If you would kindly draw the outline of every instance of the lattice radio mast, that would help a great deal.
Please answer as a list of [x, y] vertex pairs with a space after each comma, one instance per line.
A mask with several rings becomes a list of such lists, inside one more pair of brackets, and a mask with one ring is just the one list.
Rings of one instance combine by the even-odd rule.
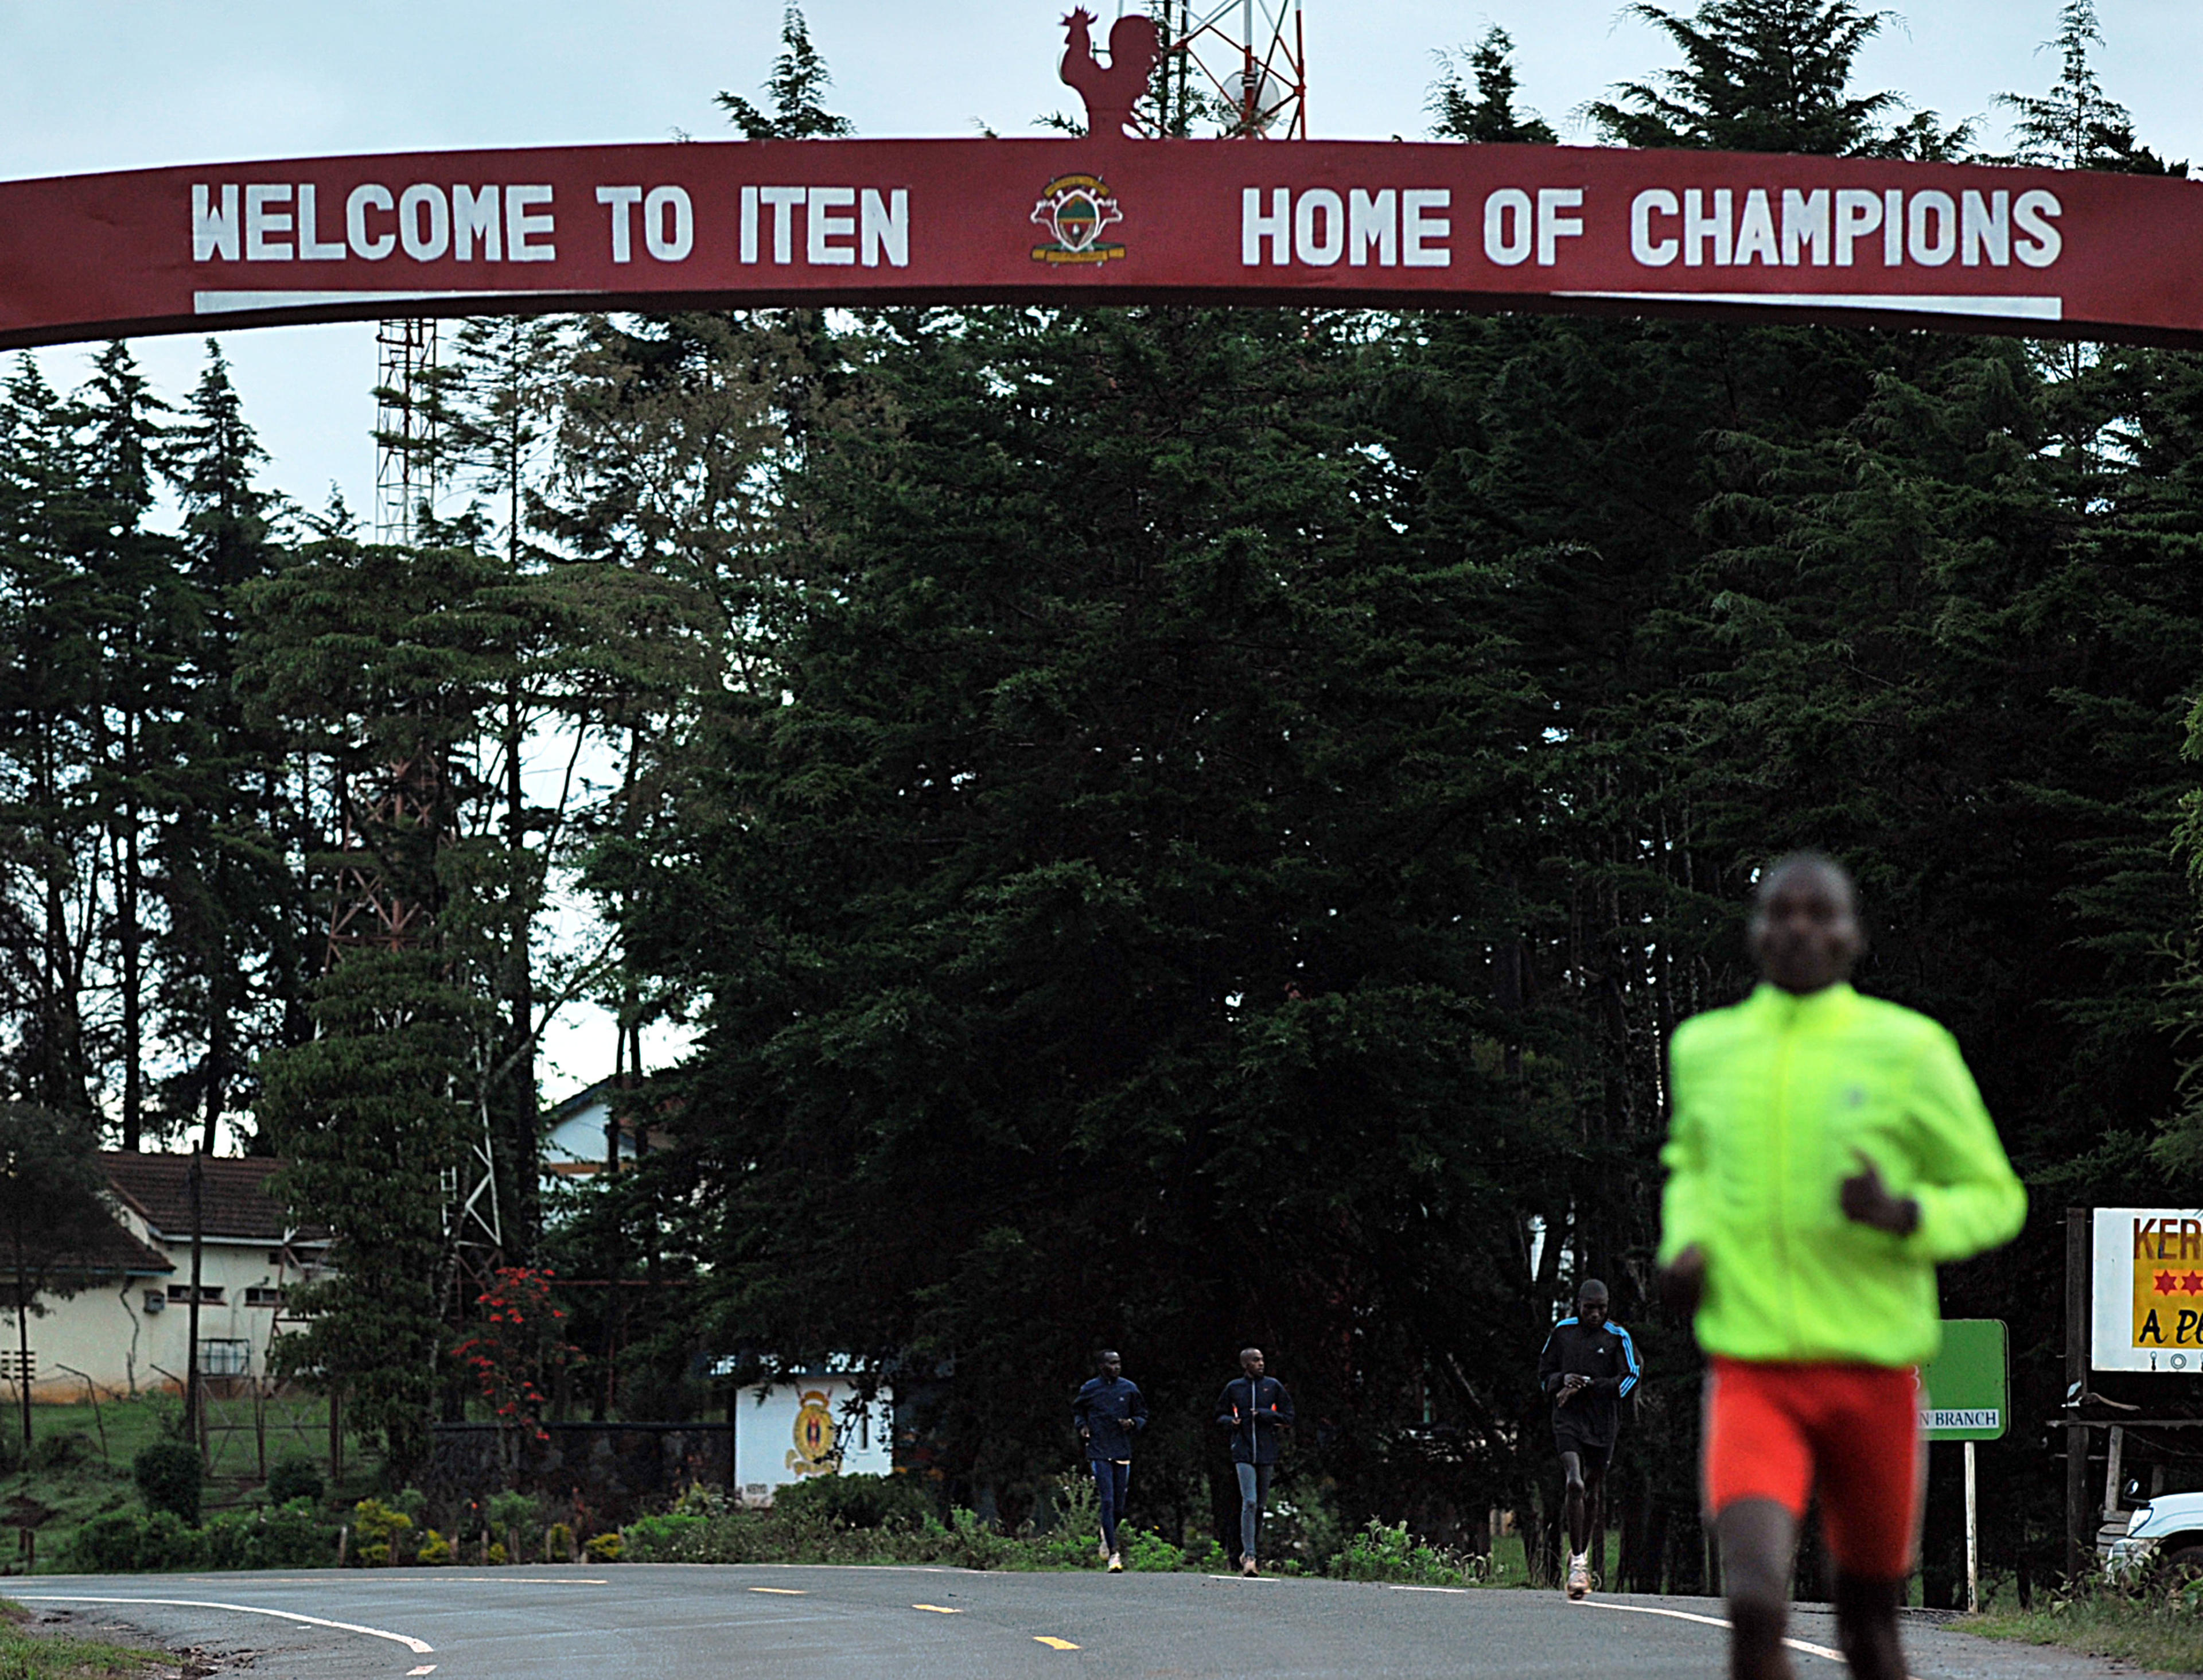
[[437, 326], [434, 320], [384, 320], [377, 333], [378, 360], [375, 532], [378, 542], [402, 544], [414, 540], [418, 513], [423, 501], [434, 505], [437, 464], [436, 406], [432, 399], [438, 348]]
[[1156, 0], [1150, 12], [1164, 27], [1167, 46], [1163, 65], [1165, 97], [1183, 121], [1199, 104], [1215, 112], [1230, 134], [1296, 139], [1307, 138], [1307, 66], [1301, 0]]
[[[425, 755], [385, 766], [369, 787], [348, 778], [338, 788], [344, 832], [326, 957], [331, 967], [362, 949], [405, 949], [420, 944], [433, 932], [431, 913], [392, 882], [369, 843], [371, 837], [440, 826], [444, 821], [448, 768], [438, 757]], [[377, 333], [375, 540], [385, 544], [407, 545], [421, 538], [423, 506], [433, 510], [436, 489], [439, 443], [434, 385], [438, 346], [437, 324], [432, 320], [385, 320]], [[486, 1109], [464, 1160], [444, 1172], [445, 1237], [444, 1311], [454, 1322], [463, 1318], [504, 1260], [493, 1133]]]

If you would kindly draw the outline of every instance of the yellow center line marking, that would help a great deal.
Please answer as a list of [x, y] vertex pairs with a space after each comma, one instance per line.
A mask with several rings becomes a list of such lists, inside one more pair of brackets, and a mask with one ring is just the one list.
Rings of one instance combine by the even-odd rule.
[[807, 1595], [807, 1589], [792, 1589], [771, 1587], [761, 1587], [753, 1586], [746, 1589], [753, 1593], [783, 1595]]
[[[464, 1584], [528, 1585], [578, 1584], [602, 1585], [610, 1583], [608, 1578], [530, 1577], [520, 1576], [438, 1576], [437, 1580]], [[304, 1582], [299, 1584], [322, 1584]]]
[[1072, 1642], [1057, 1637], [1046, 1636], [1034, 1636], [1035, 1641], [1058, 1651], [1078, 1650], [1083, 1647]]
[[926, 1603], [916, 1603], [912, 1606], [913, 1609], [936, 1613], [949, 1614], [964, 1613], [960, 1609]]

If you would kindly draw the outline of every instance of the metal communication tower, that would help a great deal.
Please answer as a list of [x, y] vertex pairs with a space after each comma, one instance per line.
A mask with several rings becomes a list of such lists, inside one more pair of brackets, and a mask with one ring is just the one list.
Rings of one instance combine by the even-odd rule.
[[[391, 880], [371, 843], [407, 831], [428, 831], [437, 843], [446, 819], [447, 767], [438, 757], [425, 755], [391, 763], [366, 786], [350, 778], [339, 789], [344, 831], [326, 957], [330, 967], [362, 949], [396, 950], [416, 947], [431, 934], [431, 912]], [[375, 539], [385, 544], [408, 544], [421, 536], [421, 511], [434, 507], [438, 459], [434, 379], [438, 347], [436, 322], [427, 320], [385, 320], [377, 333]], [[446, 1253], [442, 1289], [445, 1313], [453, 1321], [464, 1319], [504, 1259], [493, 1133], [484, 1109], [464, 1158], [442, 1173]]]
[[434, 503], [436, 464], [435, 406], [430, 400], [438, 350], [437, 327], [434, 320], [385, 320], [380, 323], [377, 337], [378, 359], [375, 531], [380, 543], [404, 543], [413, 539], [419, 509], [424, 500]]
[[1151, 11], [1166, 32], [1164, 95], [1175, 111], [1190, 115], [1196, 102], [1210, 106], [1222, 119], [1228, 133], [1255, 137], [1306, 139], [1308, 86], [1301, 0], [1159, 0]]
[[425, 760], [404, 760], [387, 767], [366, 787], [360, 778], [343, 777], [338, 790], [343, 833], [328, 933], [327, 967], [333, 968], [350, 954], [364, 949], [401, 950], [418, 945], [430, 931], [428, 910], [390, 883], [372, 843], [375, 838], [440, 822], [442, 767]]

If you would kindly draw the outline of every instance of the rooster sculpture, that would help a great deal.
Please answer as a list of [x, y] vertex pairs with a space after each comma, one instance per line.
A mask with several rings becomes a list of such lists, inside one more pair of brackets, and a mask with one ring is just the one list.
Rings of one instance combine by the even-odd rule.
[[1149, 16], [1136, 13], [1118, 18], [1109, 33], [1109, 62], [1104, 67], [1093, 56], [1090, 31], [1096, 19], [1081, 6], [1065, 19], [1068, 33], [1067, 48], [1060, 69], [1061, 80], [1078, 92], [1087, 109], [1087, 135], [1096, 138], [1121, 136], [1131, 123], [1135, 104], [1148, 91], [1154, 68], [1161, 55], [1159, 27]]

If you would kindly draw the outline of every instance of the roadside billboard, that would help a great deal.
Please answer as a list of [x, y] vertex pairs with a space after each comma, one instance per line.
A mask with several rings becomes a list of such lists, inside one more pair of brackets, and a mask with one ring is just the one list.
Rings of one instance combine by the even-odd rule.
[[2102, 1208], [2093, 1211], [2093, 1294], [2091, 1364], [2094, 1369], [2171, 1373], [2203, 1371], [2203, 1209]]

